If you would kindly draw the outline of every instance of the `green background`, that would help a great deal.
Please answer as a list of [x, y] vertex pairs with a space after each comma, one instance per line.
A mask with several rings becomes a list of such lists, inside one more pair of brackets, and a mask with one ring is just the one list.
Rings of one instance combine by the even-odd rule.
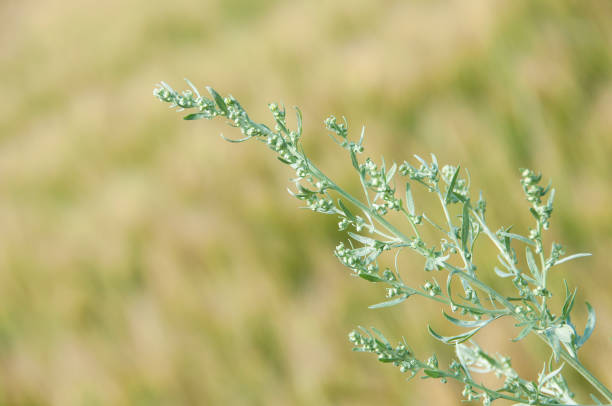
[[[612, 383], [612, 315], [610, 251], [612, 247], [612, 4], [608, 1], [199, 1], [4, 1], [0, 3], [0, 396], [0, 405], [296, 405], [459, 404], [460, 385], [428, 381], [408, 382], [398, 369], [379, 364], [372, 355], [351, 353], [346, 334], [356, 325], [375, 326], [395, 341], [404, 335], [422, 358], [436, 350], [445, 361], [453, 349], [436, 344], [425, 330], [428, 322], [447, 335], [458, 331], [440, 317], [439, 308], [416, 298], [392, 309], [368, 310], [367, 305], [383, 300], [384, 289], [352, 277], [331, 254], [340, 237], [334, 219], [306, 211], [284, 191], [292, 174], [262, 144], [226, 144], [216, 135], [239, 136], [219, 122], [185, 122], [150, 95], [154, 84], [161, 80], [181, 89], [183, 77], [237, 97], [255, 120], [271, 123], [265, 104], [275, 101], [303, 108], [307, 152], [341, 184], [355, 185], [348, 158], [327, 138], [321, 121], [331, 113], [348, 118], [353, 134], [366, 125], [366, 155], [400, 161], [435, 152], [440, 162], [469, 168], [474, 189], [486, 192], [491, 226], [512, 225], [523, 233], [532, 222], [519, 185], [519, 166], [537, 169], [557, 187], [556, 207], [547, 242], [562, 241], [569, 253], [591, 251], [595, 256], [563, 265], [553, 276], [552, 288], [561, 294], [562, 278], [579, 287], [576, 311], [581, 332], [587, 298], [597, 311], [598, 327], [582, 351], [583, 362], [610, 387]], [[508, 340], [520, 330], [502, 322], [485, 330], [477, 341], [490, 351], [513, 355], [513, 365], [528, 379], [535, 379], [548, 353], [533, 336], [515, 345]], [[406, 255], [400, 269], [414, 285], [425, 282], [422, 259]], [[567, 377], [583, 402], [591, 389], [568, 369]], [[489, 281], [494, 258], [485, 255], [478, 267]], [[436, 212], [423, 194], [417, 210]]]

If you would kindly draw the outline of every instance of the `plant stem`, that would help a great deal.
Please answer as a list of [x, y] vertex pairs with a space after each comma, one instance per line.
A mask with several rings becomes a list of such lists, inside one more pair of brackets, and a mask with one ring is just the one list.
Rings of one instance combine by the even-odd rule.
[[[562, 358], [570, 365], [581, 375], [595, 388], [596, 388], [605, 399], [612, 404], [612, 393], [609, 389], [587, 370], [577, 358], [572, 357], [566, 350], [562, 349], [559, 351]], [[549, 344], [552, 349], [552, 345], [542, 336], [538, 334], [539, 337]]]

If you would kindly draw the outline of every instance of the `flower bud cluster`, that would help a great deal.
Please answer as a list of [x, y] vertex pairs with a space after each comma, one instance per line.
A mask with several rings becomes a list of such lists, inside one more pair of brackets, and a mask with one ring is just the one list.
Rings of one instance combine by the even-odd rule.
[[355, 346], [355, 350], [365, 352], [371, 352], [377, 354], [380, 362], [391, 363], [400, 368], [401, 373], [411, 371], [413, 375], [423, 368], [425, 364], [415, 358], [405, 344], [401, 343], [394, 347], [390, 345], [384, 337], [376, 338], [369, 333], [363, 334], [355, 330], [349, 333], [349, 341]]
[[338, 227], [339, 231], [343, 231], [347, 229], [350, 225], [353, 225], [356, 231], [362, 231], [364, 228], [368, 226], [364, 219], [360, 216], [356, 215], [353, 219], [350, 219], [346, 217], [342, 217], [342, 218], [338, 224]]
[[423, 253], [426, 257], [425, 268], [424, 266], [425, 271], [441, 270], [444, 269], [444, 263], [451, 255], [443, 255], [446, 254], [442, 251], [435, 250], [435, 247], [431, 247]]
[[541, 174], [537, 174], [533, 171], [528, 169], [521, 169], [521, 184], [529, 202], [533, 203], [537, 205], [541, 204], [541, 198], [546, 194], [547, 190], [538, 185], [541, 179]]
[[537, 286], [537, 287], [532, 290], [534, 291], [532, 291], [535, 296], [546, 297], [550, 297], [552, 296], [551, 292], [547, 289], [543, 287], [539, 286]]
[[324, 120], [325, 128], [332, 132], [341, 138], [341, 141], [338, 141], [335, 137], [330, 135], [332, 139], [342, 147], [350, 152], [354, 155], [355, 154], [361, 153], [365, 150], [362, 145], [363, 137], [363, 132], [361, 138], [358, 143], [353, 142], [348, 139], [348, 124], [345, 117], [344, 119], [344, 123], [338, 124], [336, 117], [333, 115]]
[[433, 162], [429, 165], [421, 160], [421, 165], [418, 169], [409, 164], [408, 162], [404, 161], [404, 163], [400, 165], [398, 169], [400, 174], [404, 176], [409, 176], [410, 179], [414, 180], [430, 185], [429, 188], [430, 191], [434, 190], [438, 182], [439, 176], [439, 169], [437, 163]]
[[330, 214], [334, 213], [334, 202], [330, 198], [326, 196], [324, 192], [320, 189], [316, 191], [311, 190], [302, 185], [297, 182], [297, 193], [291, 193], [298, 199], [306, 202], [308, 208], [314, 211], [323, 213]]
[[332, 116], [328, 117], [324, 122], [326, 129], [327, 129], [333, 132], [344, 139], [346, 139], [348, 134], [348, 125], [345, 118], [343, 123], [338, 125], [336, 117], [332, 115]]
[[428, 281], [423, 285], [423, 287], [424, 291], [430, 296], [436, 296], [440, 294], [441, 294], [441, 289], [439, 285], [434, 281], [433, 283]]
[[160, 101], [170, 103], [170, 108], [177, 108], [182, 109], [197, 108], [203, 114], [203, 118], [212, 118], [222, 113], [217, 108], [216, 110], [215, 103], [211, 100], [198, 94], [195, 95], [191, 90], [186, 90], [180, 93], [177, 92], [168, 85], [164, 83], [160, 83], [153, 91], [153, 93]]
[[368, 250], [356, 249], [346, 248], [342, 242], [335, 247], [334, 255], [339, 259], [341, 263], [357, 273], [364, 273], [378, 277], [377, 273], [378, 271], [378, 266], [370, 262], [366, 259], [364, 254], [368, 254], [372, 252]]
[[549, 221], [553, 211], [554, 189], [551, 193], [546, 204], [542, 203], [542, 198], [547, 194], [550, 189], [549, 185], [545, 188], [539, 185], [541, 178], [541, 174], [537, 174], [531, 170], [527, 169], [522, 169], [521, 176], [521, 185], [528, 201], [532, 203], [531, 213], [536, 218], [537, 224], [537, 229], [530, 229], [529, 238], [536, 243], [536, 253], [542, 253], [542, 230], [547, 230], [550, 225]]
[[525, 298], [529, 297], [530, 293], [530, 291], [528, 287], [528, 282], [523, 276], [523, 274], [519, 274], [512, 279], [512, 281], [514, 285], [517, 289], [521, 297]]
[[246, 112], [233, 96], [229, 96], [224, 99], [224, 103], [227, 111], [227, 117], [232, 123], [236, 127], [240, 129], [243, 135], [250, 137], [266, 136], [267, 134], [260, 129], [256, 124], [251, 121]]
[[375, 201], [372, 205], [378, 214], [385, 215], [390, 210], [400, 211], [401, 207], [401, 200], [395, 197], [395, 189], [389, 185], [393, 173], [387, 174], [384, 167], [379, 169], [375, 163], [368, 157], [365, 162], [360, 165], [360, 171], [366, 175], [366, 186], [377, 193], [376, 196]]
[[565, 252], [563, 246], [557, 243], [553, 243], [552, 246], [550, 257], [545, 261], [545, 267], [547, 268], [552, 267]]

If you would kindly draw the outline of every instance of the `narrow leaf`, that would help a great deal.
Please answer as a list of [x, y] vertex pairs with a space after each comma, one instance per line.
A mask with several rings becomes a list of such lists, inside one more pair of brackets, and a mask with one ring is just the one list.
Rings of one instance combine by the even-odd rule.
[[391, 181], [397, 169], [397, 164], [394, 162], [392, 166], [389, 170], [386, 175], [386, 181], [389, 182]]
[[435, 166], [436, 167], [438, 167], [438, 162], [436, 157], [432, 152], [431, 156], [432, 162]]
[[440, 371], [429, 369], [424, 369], [423, 371], [428, 377], [435, 378], [441, 378], [445, 376], [445, 374]]
[[529, 324], [521, 331], [517, 337], [510, 341], [517, 342], [519, 341], [528, 335], [532, 330], [534, 326], [534, 324]]
[[514, 276], [514, 273], [508, 272], [509, 273], [504, 272], [498, 268], [496, 267], [494, 267], [494, 270], [496, 274], [502, 278], [506, 278], [512, 276]]
[[469, 200], [464, 203], [463, 208], [462, 219], [461, 242], [463, 251], [467, 253], [468, 251], [468, 247], [469, 241], [468, 241], [470, 229], [469, 206]]
[[457, 319], [449, 315], [445, 312], [443, 310], [443, 316], [452, 323], [458, 326], [463, 327], [470, 328], [477, 327], [481, 327], [489, 323], [492, 319], [480, 320], [463, 320]]
[[595, 327], [596, 323], [596, 316], [594, 311], [591, 305], [587, 301], [586, 304], [588, 311], [588, 316], [584, 334], [577, 339], [577, 347], [581, 347], [590, 337]]
[[[243, 138], [239, 139], [236, 140], [225, 137], [223, 134], [219, 134], [221, 138], [222, 138], [226, 141], [232, 143], [240, 143], [246, 141], [251, 138], [252, 138], [251, 136], [247, 136]], [[291, 164], [291, 163], [285, 160], [281, 159], [282, 162], [289, 164]]]
[[445, 203], [448, 204], [450, 203], [450, 198], [456, 182], [460, 168], [460, 166], [458, 166], [455, 171], [448, 187], [447, 193], [445, 199]]
[[206, 88], [213, 98], [219, 108], [225, 115], [229, 114], [227, 107], [222, 97], [212, 88], [208, 86]]
[[505, 232], [500, 232], [501, 236], [507, 237], [518, 240], [526, 244], [530, 245], [535, 246], [535, 243], [526, 237], [517, 234]]
[[376, 304], [369, 306], [369, 309], [374, 309], [388, 307], [394, 306], [399, 304], [406, 300], [406, 299], [410, 296], [405, 294], [398, 297], [388, 301]]
[[555, 334], [555, 328], [551, 328], [544, 330], [544, 334], [548, 340], [552, 347], [554, 358], [556, 362], [559, 358], [559, 354], [561, 349], [559, 337]]
[[201, 97], [201, 96], [198, 90], [192, 82], [186, 78], [184, 78], [184, 79], [189, 86], [190, 86], [193, 91], [197, 96], [197, 97]]
[[535, 261], [532, 251], [527, 246], [526, 249], [526, 257], [528, 266], [532, 274], [535, 278], [537, 281], [541, 281], [540, 273]]
[[208, 114], [206, 113], [191, 113], [193, 114], [189, 114], [182, 118], [185, 120], [196, 120], [204, 118], [208, 118]]
[[511, 267], [510, 266], [501, 255], [498, 255], [497, 257], [499, 262], [510, 272], [512, 272], [513, 271]]
[[577, 292], [577, 288], [570, 294], [567, 284], [568, 283], [564, 280], [566, 291], [566, 297], [562, 310], [562, 319], [567, 320], [573, 307], [574, 303], [575, 296]]
[[297, 130], [298, 137], [302, 135], [302, 114], [300, 109], [296, 106], [295, 108], [296, 112]]
[[359, 166], [356, 155], [353, 149], [352, 150], [351, 148], [350, 153], [352, 164], [353, 165], [355, 169], [359, 171]]
[[579, 254], [575, 254], [568, 256], [567, 256], [555, 262], [555, 265], [558, 265], [571, 260], [583, 257], [591, 256], [593, 254], [587, 253], [577, 253]]
[[376, 240], [375, 240], [371, 238], [360, 235], [350, 232], [348, 232], [349, 236], [354, 239], [366, 245], [370, 246], [374, 246]]
[[422, 165], [426, 167], [428, 166], [426, 162], [422, 158], [415, 154], [414, 156]]
[[562, 364], [560, 367], [546, 375], [541, 377], [539, 380], [538, 384], [541, 386], [560, 373], [563, 368], [565, 364]]
[[[446, 344], [455, 344], [464, 342], [468, 340], [478, 332], [484, 325], [476, 328], [465, 333], [454, 336], [447, 336], [449, 337], [442, 336], [437, 333], [428, 325], [428, 329], [430, 333], [433, 337]], [[493, 320], [492, 318], [487, 321]]]
[[358, 143], [358, 145], [360, 145], [361, 147], [365, 134], [365, 126], [362, 126], [362, 130], [360, 135], [360, 139]]
[[354, 221], [356, 218], [344, 204], [341, 199], [338, 199], [338, 204], [341, 209], [344, 213], [346, 217], [352, 221]]
[[374, 327], [371, 327], [371, 329], [380, 339], [385, 345], [390, 346], [390, 343], [380, 331]]
[[374, 249], [375, 248], [368, 246], [364, 246], [366, 247], [363, 247], [351, 250], [351, 255], [355, 256], [356, 257], [364, 257], [370, 254], [371, 254]]
[[384, 280], [379, 276], [375, 274], [371, 274], [364, 272], [359, 272], [358, 276], [368, 281], [373, 282], [383, 282], [386, 280]]
[[411, 192], [411, 188], [410, 183], [406, 182], [406, 205], [409, 213], [413, 216], [415, 215], [415, 209], [413, 197]]

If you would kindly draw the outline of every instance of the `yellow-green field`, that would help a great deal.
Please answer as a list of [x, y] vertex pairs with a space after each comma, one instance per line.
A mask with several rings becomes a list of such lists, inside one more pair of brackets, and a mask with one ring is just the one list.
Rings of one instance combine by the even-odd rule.
[[[378, 363], [372, 355], [352, 353], [346, 334], [357, 325], [375, 326], [395, 341], [404, 335], [423, 358], [434, 350], [446, 361], [453, 349], [435, 343], [425, 330], [428, 322], [449, 335], [457, 330], [441, 318], [437, 307], [416, 299], [390, 309], [368, 310], [366, 306], [384, 299], [383, 289], [353, 277], [331, 254], [340, 237], [335, 219], [306, 211], [285, 190], [292, 173], [259, 143], [227, 144], [217, 134], [236, 135], [221, 122], [185, 122], [150, 95], [159, 80], [183, 89], [183, 77], [237, 97], [254, 119], [269, 123], [268, 101], [301, 106], [305, 117], [305, 148], [320, 165], [349, 186], [356, 183], [348, 160], [326, 135], [321, 121], [329, 114], [345, 115], [356, 132], [366, 124], [366, 154], [398, 161], [435, 152], [439, 161], [469, 168], [474, 189], [482, 189], [488, 199], [488, 216], [492, 226], [511, 225], [523, 233], [532, 222], [519, 183], [518, 167], [532, 167], [551, 179], [557, 189], [556, 206], [548, 241], [561, 241], [569, 253], [591, 251], [595, 256], [559, 267], [551, 287], [561, 294], [563, 277], [578, 287], [578, 328], [583, 329], [587, 299], [597, 311], [598, 327], [582, 351], [583, 362], [610, 387], [612, 375], [612, 3], [604, 0], [580, 1], [271, 1], [239, 0], [191, 1], [27, 1], [3, 0], [0, 9], [0, 405], [392, 405], [459, 404], [460, 384], [409, 381], [395, 368]], [[503, 322], [484, 331], [478, 342], [492, 352], [511, 353], [516, 369], [533, 380], [549, 355], [535, 337], [511, 344], [519, 330]], [[425, 281], [422, 259], [407, 255], [401, 262], [402, 275], [415, 284]], [[568, 369], [567, 375], [580, 400], [587, 401], [590, 388]], [[478, 271], [492, 275], [494, 257], [483, 256]]]

